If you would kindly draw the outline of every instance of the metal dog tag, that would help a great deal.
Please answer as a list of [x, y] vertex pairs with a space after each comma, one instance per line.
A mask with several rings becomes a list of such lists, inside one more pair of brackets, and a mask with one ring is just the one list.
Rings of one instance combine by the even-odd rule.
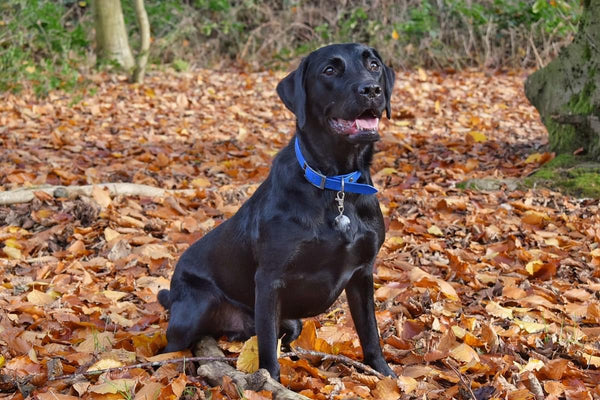
[[346, 215], [341, 214], [337, 216], [336, 215], [335, 221], [336, 227], [339, 231], [343, 232], [347, 231], [350, 227], [350, 220]]
[[336, 227], [339, 231], [344, 232], [348, 231], [350, 227], [350, 220], [347, 216], [343, 214], [344, 210], [344, 200], [345, 196], [344, 187], [344, 181], [342, 178], [341, 185], [341, 190], [337, 192], [335, 200], [338, 202], [338, 207], [339, 215], [335, 219], [335, 223]]

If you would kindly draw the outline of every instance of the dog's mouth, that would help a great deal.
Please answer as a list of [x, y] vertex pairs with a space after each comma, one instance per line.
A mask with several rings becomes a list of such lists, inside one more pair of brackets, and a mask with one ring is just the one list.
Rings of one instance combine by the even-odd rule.
[[347, 120], [339, 118], [334, 118], [330, 119], [330, 125], [335, 132], [342, 135], [346, 135], [352, 141], [373, 141], [379, 139], [378, 130], [379, 118], [381, 117], [373, 110], [367, 110], [361, 114], [355, 119], [351, 120]]

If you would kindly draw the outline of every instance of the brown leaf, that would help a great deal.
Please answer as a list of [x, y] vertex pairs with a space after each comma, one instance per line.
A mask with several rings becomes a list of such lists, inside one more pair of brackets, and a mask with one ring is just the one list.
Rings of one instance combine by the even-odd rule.
[[400, 392], [398, 386], [396, 382], [393, 378], [387, 377], [378, 382], [375, 389], [372, 392], [374, 396], [378, 399], [385, 400], [397, 400], [400, 396]]

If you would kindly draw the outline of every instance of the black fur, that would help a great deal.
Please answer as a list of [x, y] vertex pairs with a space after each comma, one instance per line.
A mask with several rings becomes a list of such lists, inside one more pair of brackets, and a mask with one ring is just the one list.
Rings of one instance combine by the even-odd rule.
[[[346, 193], [344, 214], [350, 218], [350, 229], [344, 233], [335, 228], [334, 220], [338, 213], [335, 191], [318, 189], [306, 180], [294, 154], [294, 139], [275, 157], [269, 176], [243, 205], [235, 215], [196, 242], [181, 256], [172, 278], [170, 289], [159, 292], [159, 302], [170, 311], [167, 352], [188, 348], [202, 335], [225, 335], [239, 339], [258, 334], [260, 367], [268, 370], [273, 377], [279, 377], [276, 347], [278, 337], [283, 336], [285, 343], [295, 339], [301, 331], [300, 318], [315, 316], [325, 311], [345, 288], [350, 309], [363, 349], [365, 362], [381, 373], [394, 375], [382, 356], [374, 311], [372, 266], [385, 234], [383, 219], [376, 196]], [[277, 92], [284, 103], [297, 117], [297, 132], [303, 153], [310, 166], [330, 176], [358, 170], [363, 174], [358, 182], [372, 184], [369, 169], [373, 153], [373, 144], [379, 137], [377, 131], [360, 132], [354, 135], [340, 133], [330, 123], [331, 119], [355, 120], [365, 113], [380, 117], [384, 110], [390, 115], [390, 98], [395, 78], [393, 70], [387, 67], [374, 49], [358, 44], [343, 44], [324, 47], [308, 55], [295, 70], [279, 83]]]

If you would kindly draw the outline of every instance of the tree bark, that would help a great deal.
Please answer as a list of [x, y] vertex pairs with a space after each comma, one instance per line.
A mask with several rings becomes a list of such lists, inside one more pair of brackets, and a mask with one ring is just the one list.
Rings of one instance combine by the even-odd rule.
[[134, 67], [134, 61], [129, 44], [121, 6], [120, 0], [95, 0], [92, 2], [94, 14], [96, 33], [96, 41], [98, 57], [109, 60], [113, 60], [117, 62], [124, 68], [128, 70]]
[[600, 160], [600, 128], [598, 121], [600, 114], [600, 0], [583, 0], [584, 9], [577, 33], [572, 43], [563, 49], [555, 60], [528, 77], [525, 86], [526, 96], [539, 112], [542, 120], [548, 130], [551, 149], [558, 153], [569, 153], [582, 147], [593, 159]]
[[141, 44], [139, 54], [137, 55], [136, 64], [132, 77], [132, 81], [136, 83], [143, 83], [148, 58], [150, 43], [150, 25], [148, 19], [147, 13], [145, 9], [143, 0], [134, 0], [134, 4], [139, 28]]

